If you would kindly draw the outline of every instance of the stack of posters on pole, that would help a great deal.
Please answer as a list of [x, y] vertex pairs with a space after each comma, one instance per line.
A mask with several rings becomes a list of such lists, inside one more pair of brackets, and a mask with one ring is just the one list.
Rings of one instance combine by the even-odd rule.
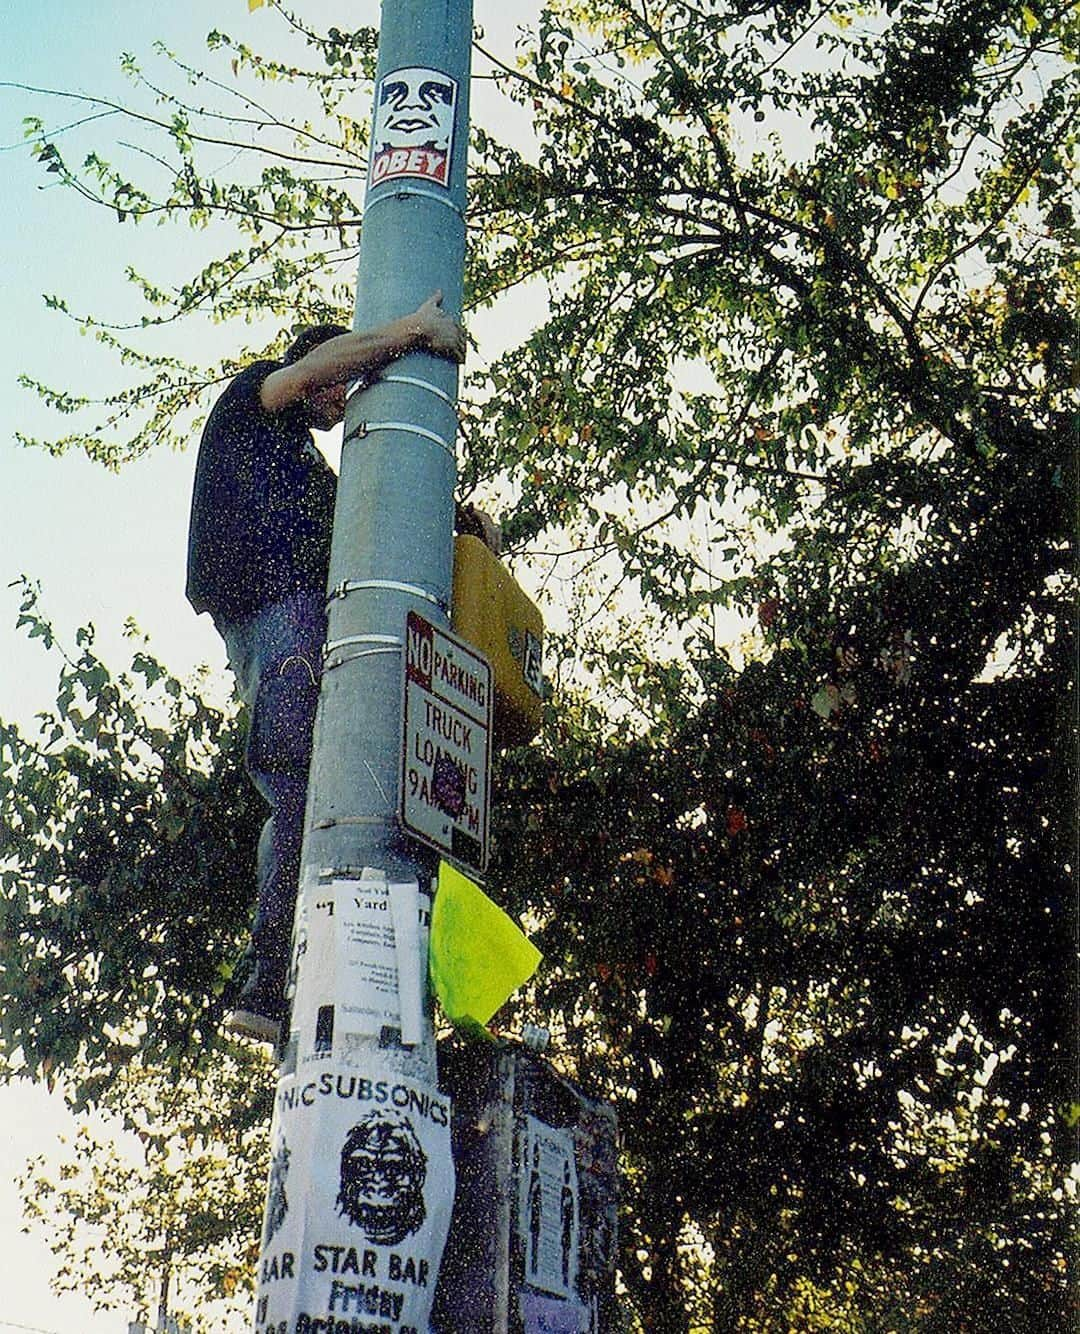
[[424, 1006], [430, 899], [414, 882], [396, 883], [378, 870], [365, 870], [360, 877], [305, 886], [296, 914], [290, 1040], [277, 1089], [271, 1135], [271, 1162], [258, 1279], [255, 1331], [264, 1334], [426, 1334], [453, 1202], [454, 1176], [450, 1138], [451, 1100], [424, 1078], [433, 1044]]
[[455, 1182], [450, 1145], [450, 1103], [438, 1091], [389, 1070], [361, 1075], [355, 1071], [327, 1070], [290, 1073], [279, 1081], [272, 1127], [271, 1164], [258, 1280], [255, 1331], [261, 1334], [426, 1334], [438, 1271], [449, 1224]]
[[337, 880], [308, 889], [299, 902], [295, 935], [293, 973], [296, 980], [291, 1015], [292, 1047], [285, 1066], [300, 1071], [331, 1062], [348, 1065], [369, 1062], [373, 1037], [384, 1046], [422, 1047], [431, 1036], [425, 1032], [424, 1006], [431, 898], [413, 882], [393, 883], [381, 872], [366, 869], [359, 880]]

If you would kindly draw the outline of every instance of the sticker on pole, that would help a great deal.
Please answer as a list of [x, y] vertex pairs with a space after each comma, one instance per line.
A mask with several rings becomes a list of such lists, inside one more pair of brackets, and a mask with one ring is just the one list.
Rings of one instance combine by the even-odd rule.
[[410, 611], [407, 620], [400, 814], [404, 830], [471, 871], [483, 872], [488, 856], [488, 807], [492, 695], [490, 666], [483, 656], [452, 634]]
[[436, 70], [418, 67], [406, 67], [385, 74], [379, 83], [375, 98], [368, 188], [399, 178], [417, 178], [445, 186], [449, 185], [452, 161], [455, 116], [458, 94], [457, 81]]

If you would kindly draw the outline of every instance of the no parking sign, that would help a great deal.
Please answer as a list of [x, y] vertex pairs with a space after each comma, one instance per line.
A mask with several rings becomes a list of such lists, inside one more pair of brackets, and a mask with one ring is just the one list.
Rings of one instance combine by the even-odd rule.
[[406, 831], [471, 871], [482, 873], [487, 863], [490, 749], [492, 706], [491, 668], [485, 658], [457, 636], [410, 611], [407, 624], [399, 817]]

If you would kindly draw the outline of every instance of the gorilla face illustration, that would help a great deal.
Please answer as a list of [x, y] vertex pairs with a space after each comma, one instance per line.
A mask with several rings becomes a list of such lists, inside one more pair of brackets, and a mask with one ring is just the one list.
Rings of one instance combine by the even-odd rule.
[[455, 86], [453, 81], [435, 71], [418, 68], [403, 68], [385, 77], [381, 84], [373, 130], [373, 146], [377, 152], [385, 147], [402, 148], [428, 147], [448, 153], [453, 129]]
[[361, 1229], [373, 1243], [394, 1246], [420, 1227], [425, 1217], [423, 1190], [426, 1177], [427, 1158], [408, 1120], [394, 1112], [372, 1111], [351, 1129], [343, 1145], [340, 1162], [340, 1188], [337, 1202], [340, 1213]]

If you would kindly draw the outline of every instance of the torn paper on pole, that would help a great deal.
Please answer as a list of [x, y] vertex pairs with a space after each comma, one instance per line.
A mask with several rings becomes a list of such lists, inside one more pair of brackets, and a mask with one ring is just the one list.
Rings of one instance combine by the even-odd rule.
[[295, 950], [305, 958], [293, 1003], [291, 1027], [297, 1038], [297, 1069], [347, 1057], [350, 1048], [364, 1046], [348, 1042], [351, 1037], [390, 1039], [405, 1045], [419, 1045], [422, 1035], [424, 988], [430, 918], [430, 894], [420, 891], [415, 882], [393, 883], [381, 872], [366, 869], [359, 880], [339, 879], [303, 894], [299, 907]]

